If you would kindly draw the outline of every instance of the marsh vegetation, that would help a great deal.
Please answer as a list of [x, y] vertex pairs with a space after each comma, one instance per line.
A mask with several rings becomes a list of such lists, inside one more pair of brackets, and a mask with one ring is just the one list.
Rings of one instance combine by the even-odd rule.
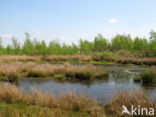
[[142, 85], [147, 86], [156, 86], [156, 67], [152, 67], [152, 68], [144, 72], [143, 72], [138, 76], [135, 77], [137, 78], [133, 79], [137, 82], [142, 82]]
[[[0, 85], [0, 108], [1, 106], [0, 114], [5, 117], [10, 116], [26, 116], [27, 114], [31, 116], [47, 116], [57, 117], [62, 116], [62, 115], [66, 117], [71, 116], [77, 116], [81, 117], [85, 116], [90, 117], [117, 117], [121, 116], [122, 106], [123, 105], [124, 105], [129, 109], [130, 109], [130, 105], [134, 105], [134, 107], [140, 106], [141, 107], [147, 108], [152, 107], [156, 110], [156, 107], [154, 103], [146, 94], [146, 93], [141, 90], [137, 89], [128, 91], [122, 91], [117, 93], [113, 98], [110, 103], [104, 106], [103, 104], [98, 102], [94, 99], [90, 99], [85, 96], [81, 94], [77, 94], [72, 92], [65, 93], [58, 96], [52, 95], [53, 94], [44, 93], [34, 90], [31, 94], [27, 94], [25, 93], [20, 89], [14, 85], [4, 83]], [[11, 109], [7, 111], [6, 110], [6, 109]], [[128, 115], [122, 115], [125, 116], [130, 116]]]
[[[156, 108], [154, 98], [156, 98], [149, 93], [155, 93], [156, 79], [156, 67], [150, 67], [156, 65], [156, 32], [152, 31], [150, 33], [150, 39], [136, 37], [132, 39], [130, 35], [117, 35], [109, 41], [100, 34], [91, 42], [81, 39], [77, 45], [73, 43], [72, 45], [61, 44], [57, 41], [52, 41], [48, 44], [43, 41], [31, 40], [30, 35], [26, 33], [26, 38], [23, 44], [20, 44], [16, 38], [12, 38], [12, 43], [4, 47], [2, 43], [2, 39], [0, 39], [0, 78], [1, 82], [0, 87], [0, 116], [8, 117], [9, 116], [52, 116], [57, 117], [64, 116], [79, 117], [83, 116], [90, 117], [121, 117], [122, 105], [124, 105], [130, 109], [130, 105], [138, 106], [147, 108], [151, 107]], [[60, 89], [55, 91], [58, 93], [67, 87], [73, 90], [63, 94], [56, 95], [55, 93], [47, 92], [43, 92], [38, 89], [34, 90], [29, 90], [31, 86], [39, 87], [45, 91], [48, 91], [52, 89]], [[107, 95], [110, 101], [105, 101], [104, 96], [109, 93], [112, 97]], [[78, 88], [78, 92], [73, 92], [74, 88]], [[132, 87], [136, 91], [129, 91]], [[149, 87], [154, 89], [152, 90], [148, 90]], [[45, 79], [51, 79], [46, 81], [44, 82]], [[32, 83], [31, 79], [35, 79]], [[138, 86], [140, 89], [136, 90]], [[125, 89], [124, 92], [120, 90]], [[134, 83], [135, 80], [138, 83]], [[80, 94], [82, 90], [83, 94]], [[18, 86], [13, 85], [14, 83]], [[28, 88], [27, 90], [24, 86]], [[119, 91], [114, 91], [118, 89]], [[99, 101], [98, 95], [100, 99]]]
[[7, 80], [11, 82], [16, 81], [20, 78], [25, 77], [42, 77], [42, 78], [46, 77], [50, 77], [55, 79], [66, 80], [86, 80], [103, 79], [107, 79], [109, 74], [105, 69], [99, 66], [94, 66], [90, 64], [91, 65], [85, 65], [75, 66], [68, 63], [61, 65], [57, 65], [45, 63], [25, 62], [27, 63], [19, 62], [16, 62], [12, 63], [1, 63], [0, 70], [0, 75], [2, 80]]
[[[147, 84], [154, 83], [155, 75], [155, 67], [150, 67], [146, 66], [146, 68], [142, 66], [126, 65], [119, 65], [119, 67], [115, 66], [112, 70], [112, 65], [106, 65], [80, 64], [74, 64], [68, 63], [58, 64], [50, 63], [49, 59], [56, 59], [58, 56], [47, 56], [50, 57], [43, 60], [42, 56], [2, 56], [0, 60], [1, 61], [0, 70], [0, 76], [2, 81], [17, 82], [16, 86], [12, 84], [8, 83], [1, 82], [0, 87], [0, 105], [1, 109], [0, 114], [5, 117], [10, 116], [24, 116], [28, 115], [33, 116], [52, 116], [56, 117], [64, 115], [65, 116], [74, 116], [103, 117], [116, 117], [120, 116], [123, 104], [129, 108], [129, 104], [134, 104], [135, 107], [139, 105], [146, 108], [151, 107], [155, 108], [153, 97], [151, 99], [150, 95], [141, 89], [139, 90], [135, 89], [129, 91], [128, 87], [131, 86], [130, 88], [135, 88], [133, 84], [128, 85], [131, 77], [139, 70], [141, 70], [138, 75], [144, 77], [147, 82], [147, 76], [148, 76], [148, 80]], [[73, 85], [73, 91], [64, 92], [56, 95], [55, 93], [48, 92], [48, 90], [41, 91], [38, 89], [32, 89], [30, 92], [26, 89], [22, 89], [25, 87], [21, 87], [22, 81], [24, 81], [23, 77], [28, 80], [32, 78], [40, 80], [41, 79], [54, 79], [58, 82], [65, 81], [79, 81], [80, 84], [83, 80], [88, 82], [93, 81], [93, 85], [96, 89], [93, 97], [86, 95], [87, 93], [74, 92], [74, 87], [79, 85], [74, 85], [77, 82], [71, 82]], [[118, 87], [121, 83], [126, 86], [124, 91], [116, 91], [116, 95], [111, 92], [113, 96], [109, 100], [109, 102], [103, 99], [103, 101], [99, 101], [98, 98], [93, 98], [97, 96], [96, 92], [100, 91], [99, 93], [105, 93], [106, 96], [106, 90], [109, 90], [110, 95], [110, 87]], [[47, 81], [50, 86], [49, 89], [51, 88], [54, 89], [61, 85], [56, 86], [57, 83], [50, 85], [50, 81]], [[142, 70], [146, 72], [151, 71], [153, 75], [149, 75], [144, 76]], [[33, 84], [39, 86], [45, 86], [41, 83], [37, 83], [36, 80]], [[117, 81], [110, 81], [113, 77]], [[101, 91], [101, 86], [107, 89], [105, 89]], [[95, 82], [94, 81], [101, 83], [101, 85]], [[102, 82], [106, 83], [107, 85], [102, 84]], [[127, 79], [126, 83], [120, 81], [125, 81]], [[59, 60], [63, 58], [60, 56]], [[90, 87], [91, 83], [87, 86]], [[123, 89], [121, 86], [119, 89]], [[7, 108], [10, 111], [6, 111]], [[84, 58], [79, 57], [83, 60]], [[119, 85], [114, 85], [119, 83]], [[136, 69], [136, 71], [132, 70]], [[111, 83], [115, 82], [115, 84]]]

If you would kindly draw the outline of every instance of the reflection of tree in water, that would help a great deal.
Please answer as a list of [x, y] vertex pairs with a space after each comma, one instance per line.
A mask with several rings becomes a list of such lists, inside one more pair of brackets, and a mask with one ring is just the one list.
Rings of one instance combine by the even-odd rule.
[[21, 82], [26, 83], [33, 85], [39, 85], [37, 86], [50, 82], [60, 84], [67, 84], [65, 83], [74, 84], [78, 84], [87, 86], [89, 88], [92, 84], [97, 83], [99, 84], [108, 81], [106, 79], [98, 80], [85, 80], [81, 81], [83, 80], [71, 79], [59, 80], [51, 78], [23, 78], [25, 79], [21, 79], [18, 83], [19, 86]]

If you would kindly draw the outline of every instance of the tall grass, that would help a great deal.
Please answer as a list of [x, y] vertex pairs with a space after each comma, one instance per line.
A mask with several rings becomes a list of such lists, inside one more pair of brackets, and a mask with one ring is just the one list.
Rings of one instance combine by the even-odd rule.
[[12, 63], [1, 63], [0, 70], [0, 77], [1, 79], [5, 79], [11, 82], [16, 81], [21, 77], [26, 77], [24, 76], [33, 77], [48, 77], [64, 79], [86, 80], [103, 79], [107, 79], [108, 77], [108, 72], [102, 67], [95, 66], [91, 65], [82, 65], [78, 66], [69, 64], [68, 63], [60, 65], [57, 65], [45, 63], [25, 62], [18, 62]]
[[[118, 92], [117, 93], [113, 98], [114, 99], [112, 99], [110, 104], [106, 106], [107, 113], [109, 113], [109, 115], [113, 115], [118, 117], [122, 116], [127, 117], [132, 117], [129, 115], [121, 115], [121, 113], [123, 110], [123, 105], [126, 106], [128, 110], [131, 110], [131, 105], [133, 105], [135, 109], [136, 108], [139, 106], [141, 107], [139, 108], [148, 108], [146, 109], [152, 108], [156, 109], [156, 106], [154, 102], [149, 98], [145, 92], [140, 89], [133, 89], [129, 90], [125, 90]], [[145, 116], [147, 117], [146, 114]]]
[[150, 86], [148, 85], [152, 86], [156, 86], [156, 67], [152, 67], [151, 69], [142, 73], [139, 77], [140, 77], [139, 80], [141, 80], [143, 85], [146, 86], [146, 85]]
[[[149, 65], [156, 65], [156, 58], [154, 57], [150, 58], [148, 57], [138, 58], [134, 57], [129, 54], [129, 57], [120, 57], [119, 54], [115, 54], [111, 52], [105, 52], [103, 53], [92, 53], [92, 55], [86, 55], [88, 56], [82, 55], [51, 55], [43, 56], [39, 55], [34, 56], [22, 55], [5, 55], [0, 57], [0, 63], [5, 63], [18, 62], [18, 61], [23, 62], [31, 62], [29, 61], [36, 62], [72, 62], [88, 62], [92, 63], [93, 62], [100, 61], [98, 62], [107, 61], [114, 62], [124, 64], [129, 64], [144, 65], [142, 64]], [[122, 51], [121, 53], [123, 54]]]
[[31, 93], [33, 94], [27, 94], [23, 92], [23, 91], [16, 87], [16, 86], [5, 83], [0, 85], [0, 101], [3, 101], [10, 104], [13, 103], [23, 103], [29, 105], [38, 105], [44, 107], [54, 108], [61, 109], [59, 108], [70, 110], [81, 112], [85, 112], [90, 114], [91, 115], [95, 117], [100, 116], [105, 116], [104, 114], [104, 110], [102, 106], [95, 100], [94, 99], [90, 99], [86, 97], [81, 94], [77, 94], [69, 92], [65, 94], [60, 94], [59, 96], [55, 96], [50, 94], [44, 93], [39, 92], [35, 90]]
[[[120, 115], [123, 110], [123, 105], [124, 105], [129, 109], [127, 110], [131, 110], [131, 105], [133, 105], [135, 109], [139, 106], [141, 108], [152, 108], [156, 109], [156, 106], [154, 102], [149, 98], [145, 92], [140, 89], [125, 90], [117, 92], [117, 93], [112, 99], [109, 104], [105, 106], [101, 104], [94, 99], [91, 99], [86, 97], [82, 94], [77, 94], [73, 92], [61, 93], [59, 94], [61, 95], [53, 95], [48, 93], [44, 93], [36, 90], [33, 90], [31, 94], [23, 93], [25, 92], [14, 85], [13, 85], [6, 83], [4, 83], [0, 85], [0, 102], [1, 106], [5, 103], [11, 107], [13, 105], [19, 105], [20, 107], [19, 111], [17, 113], [16, 111], [17, 116], [19, 112], [23, 109], [21, 105], [25, 105], [31, 107], [39, 107], [46, 110], [45, 111], [46, 113], [48, 109], [53, 109], [52, 111], [56, 112], [60, 115], [58, 116], [62, 116], [61, 110], [66, 110], [74, 112], [78, 112], [82, 114], [86, 113], [93, 117], [132, 117], [129, 115], [124, 115], [126, 114]], [[15, 108], [11, 110], [15, 111], [17, 109]], [[31, 110], [29, 114], [29, 111], [28, 113], [31, 117]], [[51, 112], [49, 116], [53, 116]], [[5, 111], [4, 108], [3, 111]]]
[[68, 79], [70, 78], [74, 79], [72, 78], [83, 80], [87, 80], [100, 79], [104, 79], [108, 78], [108, 72], [101, 67], [97, 67], [92, 65], [76, 66], [69, 64], [65, 64], [60, 66], [56, 65], [44, 64], [38, 64], [37, 66], [33, 67], [29, 70], [28, 71], [28, 76], [35, 77], [46, 77], [51, 76], [55, 77], [57, 75], [62, 75], [60, 76], [64, 77]]

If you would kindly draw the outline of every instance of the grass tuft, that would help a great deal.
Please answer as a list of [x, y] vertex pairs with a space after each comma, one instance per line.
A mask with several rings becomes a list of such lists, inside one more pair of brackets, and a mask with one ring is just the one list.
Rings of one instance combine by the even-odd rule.
[[83, 112], [87, 113], [92, 116], [96, 117], [97, 116], [104, 116], [104, 109], [96, 100], [87, 98], [83, 95], [69, 92], [65, 94], [60, 94], [59, 96], [55, 96], [47, 93], [42, 93], [38, 91], [34, 90], [33, 90], [32, 94], [27, 94], [15, 86], [7, 83], [5, 83], [0, 85], [0, 101], [5, 102], [9, 104], [25, 104], [29, 106], [36, 105], [42, 107], [55, 108], [60, 109], [64, 109], [76, 112], [84, 113]]

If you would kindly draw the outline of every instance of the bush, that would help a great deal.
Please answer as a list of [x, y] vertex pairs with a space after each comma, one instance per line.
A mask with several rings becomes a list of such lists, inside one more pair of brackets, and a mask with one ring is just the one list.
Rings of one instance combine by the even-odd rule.
[[141, 77], [143, 85], [156, 85], [156, 73], [152, 71], [148, 71], [143, 73], [142, 72]]
[[106, 51], [102, 52], [95, 52], [91, 54], [94, 56], [100, 56], [101, 58], [106, 57], [119, 57], [119, 55], [110, 51]]

